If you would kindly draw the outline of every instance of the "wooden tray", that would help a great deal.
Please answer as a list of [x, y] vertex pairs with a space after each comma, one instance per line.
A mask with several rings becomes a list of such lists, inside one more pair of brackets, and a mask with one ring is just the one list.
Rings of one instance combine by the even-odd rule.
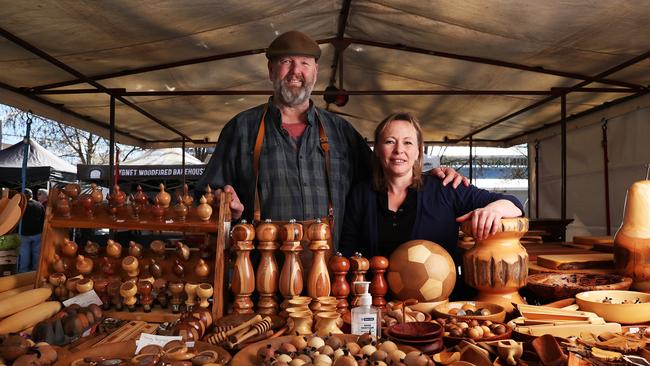
[[[283, 343], [288, 342], [299, 336], [281, 336], [281, 337], [265, 340], [249, 345], [236, 354], [232, 360], [232, 365], [241, 366], [255, 366], [258, 364], [256, 360], [256, 354], [259, 348], [268, 344], [271, 344], [274, 348], [279, 346]], [[336, 336], [341, 337], [346, 342], [352, 342], [358, 339], [357, 335], [344, 334], [336, 335]], [[412, 347], [398, 344], [398, 348], [407, 353], [416, 349]]]
[[613, 254], [605, 253], [590, 253], [588, 254], [574, 254], [552, 255], [539, 255], [537, 258], [537, 263], [538, 265], [546, 268], [564, 270], [586, 269], [603, 268], [613, 268], [614, 260]]
[[[59, 359], [53, 366], [70, 366], [74, 361], [88, 357], [96, 357], [101, 356], [107, 358], [116, 358], [129, 359], [133, 357], [136, 349], [135, 339], [130, 341], [106, 344], [99, 346], [93, 347], [89, 349], [67, 355]], [[231, 357], [229, 353], [219, 346], [209, 344], [209, 343], [198, 341], [192, 349], [189, 350], [197, 353], [206, 350], [211, 350], [216, 351], [219, 355], [217, 362], [223, 365], [227, 365], [231, 361]]]

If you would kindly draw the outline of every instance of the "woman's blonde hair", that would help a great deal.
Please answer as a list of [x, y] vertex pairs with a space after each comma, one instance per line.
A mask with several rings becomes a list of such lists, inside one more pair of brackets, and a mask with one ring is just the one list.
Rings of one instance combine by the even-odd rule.
[[422, 134], [422, 130], [418, 119], [412, 114], [408, 112], [396, 112], [386, 117], [376, 128], [374, 134], [375, 147], [372, 160], [373, 176], [373, 185], [375, 190], [380, 191], [387, 189], [383, 169], [377, 155], [377, 147], [381, 142], [380, 137], [389, 124], [396, 120], [409, 122], [416, 129], [417, 141], [419, 154], [413, 166], [413, 180], [411, 186], [413, 188], [419, 189], [422, 184], [423, 154], [423, 148], [424, 144]]

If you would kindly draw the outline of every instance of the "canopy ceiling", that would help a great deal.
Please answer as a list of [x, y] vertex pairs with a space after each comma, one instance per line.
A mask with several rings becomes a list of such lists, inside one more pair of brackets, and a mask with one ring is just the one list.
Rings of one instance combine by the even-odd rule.
[[110, 93], [116, 97], [115, 120], [117, 141], [146, 147], [179, 146], [184, 137], [188, 144], [214, 143], [223, 125], [238, 112], [266, 101], [270, 87], [263, 50], [277, 34], [293, 29], [304, 31], [320, 42], [323, 53], [315, 95], [332, 83], [350, 92], [350, 101], [344, 106], [326, 105], [321, 94], [312, 97], [318, 105], [343, 115], [369, 140], [378, 121], [395, 110], [413, 111], [423, 123], [426, 141], [466, 141], [471, 135], [478, 144], [503, 144], [560, 119], [560, 94], [573, 88], [566, 97], [568, 115], [599, 108], [603, 103], [646, 94], [650, 83], [650, 1], [534, 1], [476, 0], [454, 1], [364, 0], [278, 1], [79, 1], [75, 0], [27, 1], [0, 1], [0, 102], [14, 106], [109, 137]]

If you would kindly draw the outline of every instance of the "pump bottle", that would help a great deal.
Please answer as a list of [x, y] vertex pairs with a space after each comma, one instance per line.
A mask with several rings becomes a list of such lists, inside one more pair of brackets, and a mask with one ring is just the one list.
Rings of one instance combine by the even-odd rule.
[[373, 306], [372, 305], [372, 297], [369, 291], [370, 282], [364, 281], [359, 281], [352, 283], [355, 289], [355, 293], [360, 295], [359, 301], [359, 305], [351, 310], [351, 333], [359, 335], [369, 333], [377, 337], [381, 337], [381, 315], [379, 309]]

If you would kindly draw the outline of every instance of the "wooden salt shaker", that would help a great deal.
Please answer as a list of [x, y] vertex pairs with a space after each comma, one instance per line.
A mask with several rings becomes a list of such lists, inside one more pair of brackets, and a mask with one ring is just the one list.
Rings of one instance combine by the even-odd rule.
[[187, 282], [184, 289], [187, 296], [187, 298], [185, 302], [186, 307], [186, 311], [190, 312], [194, 309], [193, 308], [196, 303], [196, 292], [198, 285], [194, 283]]
[[275, 259], [275, 251], [280, 247], [277, 242], [278, 234], [278, 230], [277, 226], [271, 223], [271, 220], [266, 220], [256, 228], [256, 237], [259, 243], [257, 247], [261, 254], [259, 265], [256, 274], [256, 282], [257, 290], [260, 295], [259, 301], [257, 305], [257, 313], [266, 315], [277, 314], [278, 310], [278, 304], [275, 297], [278, 287], [279, 268]]
[[318, 219], [308, 227], [307, 235], [310, 241], [309, 248], [313, 253], [313, 261], [308, 275], [307, 286], [309, 297], [316, 298], [324, 296], [329, 296], [331, 287], [330, 282], [330, 278], [325, 258], [325, 252], [330, 249], [327, 241], [329, 238], [329, 226]]
[[373, 276], [370, 285], [369, 291], [372, 296], [372, 305], [381, 309], [385, 308], [386, 304], [385, 296], [388, 290], [388, 286], [384, 276], [384, 274], [389, 266], [389, 262], [388, 258], [381, 256], [375, 256], [370, 259], [370, 267], [373, 272]]
[[[350, 259], [352, 275], [351, 283], [359, 281], [365, 281], [365, 275], [369, 268], [369, 263], [368, 259], [364, 258], [361, 253], [356, 252]], [[359, 306], [360, 295], [355, 292], [354, 285], [351, 289], [352, 294], [351, 305], [353, 307]]]
[[330, 258], [329, 267], [334, 275], [331, 288], [332, 295], [336, 297], [338, 301], [337, 306], [337, 312], [344, 314], [349, 311], [348, 309], [349, 305], [347, 299], [350, 292], [350, 286], [346, 278], [347, 274], [350, 269], [350, 261], [339, 252]]
[[238, 314], [242, 314], [253, 313], [253, 303], [250, 297], [255, 288], [255, 278], [253, 266], [250, 257], [250, 251], [254, 249], [252, 242], [255, 237], [255, 231], [253, 225], [247, 223], [246, 220], [242, 220], [240, 224], [236, 225], [231, 232], [231, 236], [234, 242], [233, 249], [236, 253], [236, 257], [233, 269], [232, 282], [231, 288], [236, 298], [233, 305], [233, 313]]
[[182, 302], [181, 298], [184, 288], [183, 282], [171, 282], [168, 287], [172, 297], [169, 303], [171, 304], [172, 312], [176, 314], [180, 312], [180, 306]]
[[284, 311], [288, 306], [288, 300], [294, 296], [300, 295], [303, 289], [303, 270], [299, 255], [303, 248], [300, 243], [303, 236], [303, 229], [302, 224], [298, 223], [293, 218], [290, 222], [284, 225], [280, 229], [280, 237], [283, 243], [280, 249], [285, 254], [285, 258], [279, 281], [279, 290], [285, 299], [280, 306]]

